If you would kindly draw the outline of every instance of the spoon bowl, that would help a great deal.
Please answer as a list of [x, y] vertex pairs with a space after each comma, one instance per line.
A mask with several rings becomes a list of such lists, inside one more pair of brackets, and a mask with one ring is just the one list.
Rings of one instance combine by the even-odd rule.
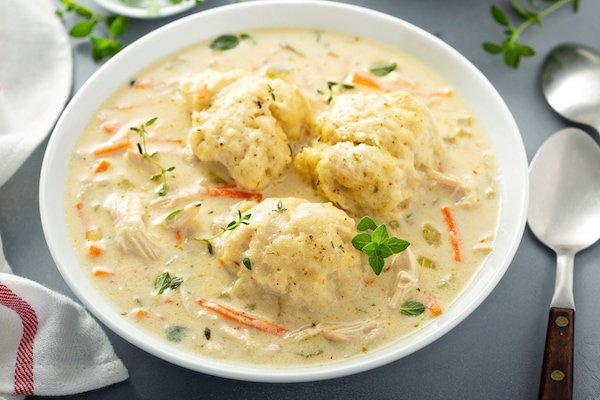
[[553, 49], [545, 60], [542, 72], [542, 90], [550, 106], [559, 114], [565, 118], [574, 122], [590, 126], [600, 133], [600, 54], [588, 47], [575, 44], [563, 44]]
[[528, 223], [535, 236], [557, 253], [557, 269], [554, 295], [551, 302], [539, 395], [539, 399], [572, 399], [573, 377], [573, 344], [575, 308], [573, 294], [573, 273], [574, 257], [577, 252], [595, 243], [600, 237], [600, 148], [588, 134], [576, 128], [567, 128], [556, 133], [541, 146], [530, 164], [530, 200], [528, 216]]

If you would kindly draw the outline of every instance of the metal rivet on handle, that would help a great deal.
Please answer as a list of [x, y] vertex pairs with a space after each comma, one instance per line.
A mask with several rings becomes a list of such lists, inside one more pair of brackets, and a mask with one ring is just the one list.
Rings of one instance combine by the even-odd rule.
[[558, 316], [555, 320], [555, 324], [559, 327], [563, 328], [566, 327], [569, 323], [569, 319], [564, 316]]
[[560, 370], [553, 370], [550, 375], [551, 379], [558, 382], [562, 381], [565, 377], [565, 374]]

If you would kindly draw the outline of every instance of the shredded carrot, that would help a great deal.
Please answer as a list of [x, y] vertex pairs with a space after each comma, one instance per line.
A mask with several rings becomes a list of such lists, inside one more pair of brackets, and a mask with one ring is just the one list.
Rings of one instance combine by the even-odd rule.
[[180, 230], [175, 230], [174, 235], [175, 240], [178, 242], [180, 242], [182, 240], [182, 236]]
[[199, 298], [195, 300], [199, 305], [214, 312], [227, 319], [259, 330], [263, 332], [278, 336], [286, 333], [289, 331], [281, 326], [272, 322], [263, 320], [246, 314], [242, 312], [206, 299]]
[[454, 260], [458, 262], [462, 261], [462, 251], [460, 245], [460, 238], [459, 234], [452, 211], [447, 207], [441, 209], [445, 221], [449, 231], [451, 246], [452, 246], [453, 256]]
[[95, 172], [96, 174], [105, 172], [110, 168], [111, 164], [109, 161], [105, 160], [101, 160], [97, 165], [95, 169]]
[[94, 245], [90, 245], [88, 248], [88, 255], [91, 257], [97, 257], [101, 255], [104, 251], [103, 249], [99, 247]]
[[94, 276], [99, 277], [103, 277], [110, 276], [114, 275], [114, 271], [112, 269], [105, 267], [97, 266], [99, 267], [94, 267], [92, 270]]
[[173, 297], [170, 297], [165, 300], [165, 304], [170, 304], [174, 302], [174, 301]]
[[133, 82], [132, 87], [138, 89], [143, 89], [148, 88], [153, 86], [153, 82], [149, 79], [135, 79]]
[[133, 309], [132, 309], [129, 314], [139, 318], [143, 318], [148, 316], [149, 314], [149, 312], [143, 308], [141, 307], [137, 307]]
[[85, 219], [84, 210], [84, 206], [82, 202], [78, 201], [74, 203], [74, 206], [77, 214], [80, 219], [80, 220], [84, 221]]
[[352, 77], [352, 83], [368, 87], [372, 89], [379, 90], [383, 90], [383, 89], [379, 83], [372, 78], [367, 75], [363, 74], [359, 72], [355, 72]]
[[102, 130], [103, 128], [104, 133], [109, 134], [114, 133], [118, 127], [118, 125], [114, 123], [110, 122], [104, 122], [101, 126]]
[[225, 261], [223, 257], [219, 257], [218, 260], [219, 263], [223, 266], [225, 265]]
[[102, 156], [111, 154], [120, 151], [124, 150], [130, 147], [131, 143], [128, 139], [125, 139], [112, 143], [106, 146], [100, 147], [94, 150], [93, 153], [96, 156]]
[[147, 140], [148, 142], [163, 143], [171, 143], [181, 145], [185, 144], [184, 143], [184, 139], [180, 138], [167, 137], [165, 138], [148, 138]]
[[240, 190], [230, 186], [229, 184], [225, 186], [213, 187], [201, 187], [200, 195], [205, 195], [209, 197], [221, 197], [239, 199], [254, 199], [260, 202], [263, 198], [263, 194], [259, 192], [251, 192]]
[[207, 85], [204, 83], [202, 83], [202, 84], [198, 90], [196, 96], [199, 101], [201, 101], [205, 100], [208, 96], [208, 94], [209, 94]]
[[433, 317], [439, 317], [441, 314], [442, 316], [443, 311], [441, 307], [437, 302], [433, 301], [431, 301], [426, 306], [429, 311]]

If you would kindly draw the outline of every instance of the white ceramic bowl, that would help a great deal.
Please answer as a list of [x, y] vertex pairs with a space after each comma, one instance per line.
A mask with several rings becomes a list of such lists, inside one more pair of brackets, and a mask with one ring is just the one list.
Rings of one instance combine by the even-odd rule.
[[[92, 313], [115, 332], [133, 344], [163, 359], [190, 369], [224, 377], [254, 381], [287, 382], [327, 379], [364, 371], [401, 358], [425, 346], [443, 335], [463, 320], [487, 297], [506, 271], [515, 253], [524, 230], [528, 196], [528, 180], [526, 156], [518, 128], [505, 103], [484, 76], [460, 54], [432, 35], [408, 23], [384, 14], [353, 6], [322, 1], [290, 1], [247, 2], [206, 11], [178, 20], [147, 35], [129, 46], [99, 69], [82, 87], [69, 104], [57, 124], [47, 148], [41, 172], [40, 191], [40, 205], [43, 228], [52, 255], [62, 275], [73, 291]], [[247, 31], [258, 28], [299, 26], [345, 32], [373, 39], [399, 49], [430, 65], [443, 65], [444, 69], [439, 72], [473, 108], [477, 117], [490, 136], [498, 159], [501, 172], [500, 188], [502, 197], [499, 226], [494, 250], [466, 289], [444, 314], [417, 332], [386, 347], [347, 360], [324, 366], [288, 368], [240, 365], [185, 352], [140, 329], [137, 325], [121, 317], [118, 311], [99, 293], [80, 267], [71, 246], [64, 216], [64, 190], [68, 160], [79, 134], [92, 114], [108, 96], [140, 69], [169, 54], [196, 42], [213, 38], [224, 33]]]

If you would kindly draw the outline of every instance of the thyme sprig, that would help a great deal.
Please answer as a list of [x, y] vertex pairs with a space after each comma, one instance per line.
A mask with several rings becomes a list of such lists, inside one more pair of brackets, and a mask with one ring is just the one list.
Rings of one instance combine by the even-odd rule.
[[[55, 13], [61, 18], [67, 13], [71, 13], [83, 19], [70, 26], [69, 35], [75, 38], [84, 38], [89, 37], [91, 45], [91, 55], [95, 61], [99, 61], [105, 58], [110, 58], [122, 49], [123, 43], [117, 38], [124, 34], [128, 28], [129, 22], [125, 16], [118, 15], [113, 15], [105, 16], [94, 12], [89, 8], [82, 5], [73, 0], [59, 0], [64, 7], [63, 9], [56, 9]], [[97, 27], [104, 25], [105, 35], [94, 34]]]
[[496, 5], [492, 5], [490, 10], [493, 20], [502, 27], [504, 28], [505, 38], [501, 43], [485, 42], [481, 45], [485, 51], [491, 54], [502, 54], [506, 65], [513, 68], [517, 68], [519, 64], [521, 57], [530, 57], [535, 54], [535, 50], [529, 46], [519, 42], [521, 34], [527, 29], [533, 25], [542, 26], [542, 19], [547, 16], [553, 13], [562, 7], [570, 3], [572, 7], [573, 12], [578, 12], [580, 0], [545, 0], [551, 4], [544, 8], [540, 7], [535, 0], [527, 0], [528, 6], [523, 5], [521, 0], [510, 0], [511, 8], [522, 20], [521, 24], [516, 25], [512, 23], [506, 12]]
[[242, 215], [241, 211], [238, 209], [238, 216], [236, 220], [230, 221], [226, 227], [221, 227], [220, 231], [210, 237], [204, 238], [194, 238], [194, 240], [205, 242], [207, 245], [208, 250], [210, 254], [213, 254], [212, 241], [213, 240], [221, 236], [228, 231], [232, 231], [241, 225], [248, 225], [251, 217], [250, 213]]
[[148, 153], [146, 141], [146, 137], [147, 133], [146, 128], [152, 125], [157, 121], [158, 117], [154, 117], [137, 127], [130, 127], [131, 131], [137, 132], [141, 140], [137, 145], [139, 153], [146, 159], [157, 167], [161, 171], [153, 175], [149, 178], [154, 181], [162, 181], [161, 185], [158, 187], [157, 194], [160, 196], [165, 196], [168, 190], [167, 177], [167, 172], [175, 171], [175, 166], [165, 168], [154, 158], [159, 152]]

